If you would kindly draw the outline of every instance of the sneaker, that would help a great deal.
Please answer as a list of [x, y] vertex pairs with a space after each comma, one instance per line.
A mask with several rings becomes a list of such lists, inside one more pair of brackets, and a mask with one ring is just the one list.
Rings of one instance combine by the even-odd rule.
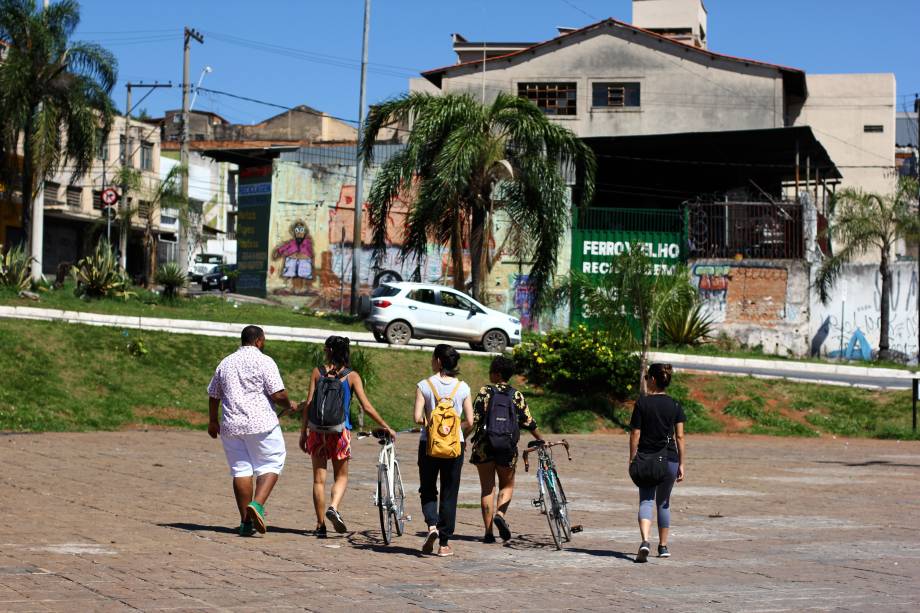
[[498, 530], [499, 534], [503, 541], [507, 541], [511, 539], [511, 533], [510, 528], [508, 524], [503, 515], [496, 514], [493, 518], [493, 522]]
[[658, 548], [658, 557], [661, 558], [668, 558], [670, 557], [670, 553], [667, 546], [665, 545], [659, 545]]
[[255, 529], [251, 521], [245, 521], [240, 524], [238, 531], [240, 537], [249, 537], [254, 535]]
[[496, 542], [496, 538], [495, 538], [494, 534], [488, 533], [484, 535], [483, 539], [483, 543], [488, 544], [492, 544]]
[[439, 532], [435, 529], [429, 532], [424, 543], [422, 549], [422, 553], [429, 554], [433, 553], [435, 544], [439, 538]]
[[314, 529], [313, 533], [316, 538], [323, 539], [327, 537], [327, 529], [325, 524], [320, 527]]
[[338, 511], [334, 508], [330, 506], [326, 511], [325, 515], [331, 522], [336, 532], [341, 534], [347, 532], [347, 527]]
[[455, 555], [453, 551], [449, 545], [440, 546], [437, 555], [439, 557], [447, 557]]
[[263, 505], [253, 500], [247, 507], [247, 519], [259, 533], [266, 533], [265, 511]]
[[650, 545], [648, 541], [643, 541], [640, 545], [635, 561], [638, 563], [645, 563], [650, 553]]

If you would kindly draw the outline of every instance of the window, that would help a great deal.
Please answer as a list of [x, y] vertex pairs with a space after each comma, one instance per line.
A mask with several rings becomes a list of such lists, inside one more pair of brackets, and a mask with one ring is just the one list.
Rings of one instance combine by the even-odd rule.
[[67, 206], [78, 209], [81, 208], [82, 202], [81, 204], [82, 190], [77, 187], [68, 187], [66, 195]]
[[140, 166], [142, 170], [153, 170], [153, 144], [149, 142], [143, 142], [141, 146], [141, 153]]
[[[124, 161], [125, 159], [126, 142], [124, 136], [120, 136], [119, 141], [119, 161]], [[132, 160], [127, 160], [125, 166], [132, 166]]]
[[96, 137], [96, 158], [102, 161], [108, 161], [108, 150], [107, 135], [101, 130], [96, 130], [95, 139]]
[[160, 225], [174, 225], [178, 223], [178, 218], [174, 216], [167, 215], [161, 214], [160, 221]]
[[382, 298], [395, 296], [399, 294], [401, 290], [397, 287], [385, 284], [381, 284], [381, 285], [374, 289], [371, 294], [371, 298]]
[[597, 108], [610, 107], [608, 108], [640, 107], [640, 83], [623, 83], [603, 82], [601, 83], [593, 83], [592, 88], [592, 107]]
[[884, 125], [864, 125], [864, 132], [869, 133], [880, 133], [884, 132]]
[[407, 297], [411, 300], [427, 304], [435, 304], [435, 292], [431, 289], [415, 289], [409, 293]]
[[150, 212], [150, 202], [148, 201], [140, 200], [138, 206], [138, 214], [139, 218], [144, 219], [148, 219]]
[[473, 304], [466, 298], [456, 293], [445, 291], [441, 291], [441, 302], [443, 306], [456, 309], [469, 311], [475, 308]]
[[44, 186], [44, 193], [45, 203], [51, 205], [64, 205], [58, 198], [60, 186], [57, 182], [45, 181]]
[[92, 195], [92, 204], [94, 210], [103, 210], [103, 204], [101, 196], [101, 191], [97, 190], [93, 190]]
[[571, 82], [567, 83], [518, 83], [518, 95], [533, 101], [546, 115], [567, 116], [574, 116], [577, 112], [577, 88], [576, 83]]

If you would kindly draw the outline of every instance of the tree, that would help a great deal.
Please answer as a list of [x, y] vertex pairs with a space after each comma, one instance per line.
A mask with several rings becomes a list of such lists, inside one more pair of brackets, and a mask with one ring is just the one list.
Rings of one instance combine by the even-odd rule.
[[891, 250], [898, 240], [920, 237], [920, 223], [916, 206], [919, 183], [914, 179], [902, 179], [897, 183], [894, 193], [886, 195], [865, 192], [859, 189], [844, 189], [833, 199], [833, 207], [827, 235], [836, 252], [823, 260], [816, 274], [814, 285], [823, 304], [830, 302], [830, 294], [840, 274], [844, 263], [877, 248], [880, 255], [879, 272], [882, 281], [880, 307], [880, 334], [878, 358], [884, 360], [890, 358], [889, 343], [890, 300], [892, 287]]
[[574, 301], [578, 303], [586, 317], [595, 325], [608, 332], [612, 338], [638, 350], [640, 354], [640, 394], [646, 394], [645, 377], [653, 334], [669, 310], [692, 304], [697, 298], [697, 292], [691, 281], [688, 269], [682, 265], [671, 267], [654, 263], [638, 244], [633, 244], [627, 253], [613, 259], [608, 274], [596, 276], [574, 271], [556, 288], [554, 301], [557, 306]]
[[[61, 0], [40, 11], [33, 0], [0, 0], [0, 39], [9, 45], [6, 60], [0, 64], [0, 159], [7, 177], [21, 175], [23, 231], [29, 236], [32, 202], [38, 181], [54, 174], [66, 160], [73, 167], [73, 181], [85, 175], [91, 167], [97, 144], [97, 131], [107, 136], [115, 113], [110, 94], [116, 82], [116, 60], [112, 54], [98, 45], [70, 40], [80, 21], [78, 2], [71, 0]], [[17, 167], [18, 146], [21, 141], [23, 154], [21, 169]]]
[[144, 274], [146, 286], [150, 286], [156, 280], [158, 235], [153, 231], [153, 222], [165, 208], [176, 210], [180, 226], [183, 230], [189, 226], [191, 218], [189, 202], [182, 192], [181, 179], [187, 171], [185, 166], [175, 165], [169, 171], [164, 179], [145, 183], [141, 171], [132, 167], [122, 167], [117, 174], [118, 183], [127, 186], [128, 190], [135, 194], [133, 206], [128, 206], [126, 202], [118, 208], [118, 213], [120, 230], [123, 234], [130, 231], [131, 223], [136, 216], [144, 221]]
[[526, 252], [521, 254], [532, 262], [529, 278], [538, 304], [554, 272], [561, 239], [568, 228], [569, 216], [565, 176], [580, 170], [584, 177], [581, 199], [585, 205], [593, 198], [595, 163], [592, 151], [569, 130], [550, 121], [531, 101], [501, 92], [491, 104], [483, 105], [467, 94], [432, 95], [423, 93], [410, 93], [372, 107], [364, 131], [360, 154], [365, 164], [371, 165], [378, 133], [394, 122], [413, 125], [404, 149], [382, 164], [368, 197], [369, 222], [373, 230], [375, 247], [380, 251], [387, 242], [387, 217], [397, 196], [409, 194], [411, 201], [402, 254], [423, 257], [431, 240], [451, 246], [454, 286], [464, 290], [465, 276], [462, 255], [463, 243], [470, 244], [472, 295], [482, 301], [485, 280], [495, 262], [488, 255], [492, 237], [492, 216], [497, 207], [505, 210], [519, 236], [528, 236]]

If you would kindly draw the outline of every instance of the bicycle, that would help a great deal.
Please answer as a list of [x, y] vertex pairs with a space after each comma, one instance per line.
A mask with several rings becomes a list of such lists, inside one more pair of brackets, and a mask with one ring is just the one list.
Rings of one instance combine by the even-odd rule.
[[[405, 515], [405, 495], [398, 462], [395, 451], [395, 441], [382, 428], [371, 432], [359, 432], [359, 440], [371, 436], [377, 439], [382, 448], [378, 457], [378, 473], [377, 486], [374, 497], [374, 505], [378, 507], [381, 528], [384, 544], [392, 543], [394, 528], [397, 536], [403, 536], [406, 521], [411, 521], [411, 516]], [[398, 432], [401, 433], [417, 433], [421, 430], [417, 428]]]
[[569, 449], [569, 443], [564, 439], [557, 442], [547, 442], [540, 440], [531, 441], [523, 454], [525, 472], [529, 472], [529, 453], [536, 450], [538, 454], [537, 476], [539, 497], [532, 500], [533, 506], [541, 509], [541, 513], [546, 515], [552, 537], [557, 549], [561, 550], [564, 543], [571, 541], [572, 534], [581, 531], [581, 526], [571, 526], [567, 506], [568, 502], [558, 475], [550, 449], [555, 446], [564, 446], [569, 462], [572, 458]]

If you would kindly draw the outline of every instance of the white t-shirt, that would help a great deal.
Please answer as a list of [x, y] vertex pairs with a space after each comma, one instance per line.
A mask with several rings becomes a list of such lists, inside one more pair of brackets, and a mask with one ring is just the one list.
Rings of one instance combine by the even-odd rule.
[[[439, 397], [444, 398], [448, 397], [457, 385], [458, 379], [451, 377], [442, 377], [439, 375], [433, 375], [427, 379], [423, 379], [417, 385], [425, 400], [425, 408], [426, 416], [430, 414], [436, 403], [430, 386], [427, 381], [429, 380], [433, 383]], [[469, 386], [464, 382], [460, 381], [456, 392], [453, 397], [454, 408], [457, 413], [462, 419], [463, 413], [463, 404], [465, 399], [470, 397], [471, 392]], [[420, 435], [420, 441], [427, 441], [427, 431], [423, 428]], [[461, 428], [460, 436], [461, 442], [465, 439]]]

